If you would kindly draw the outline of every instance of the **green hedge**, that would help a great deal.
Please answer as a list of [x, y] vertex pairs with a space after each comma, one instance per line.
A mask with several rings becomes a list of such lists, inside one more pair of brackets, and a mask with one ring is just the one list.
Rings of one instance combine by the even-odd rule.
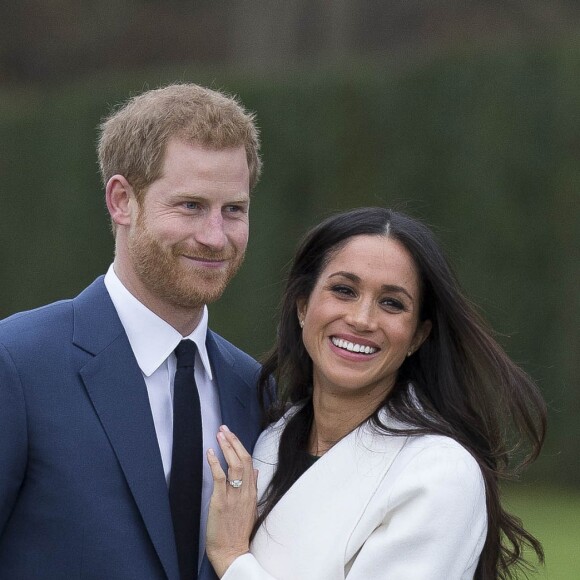
[[257, 112], [262, 132], [265, 172], [252, 200], [252, 237], [245, 266], [220, 303], [211, 308], [212, 326], [257, 357], [268, 349], [275, 331], [275, 314], [283, 273], [297, 241], [306, 228], [333, 211], [364, 205], [395, 205], [427, 220], [436, 230], [452, 258], [462, 283], [500, 334], [504, 346], [540, 382], [551, 407], [550, 441], [536, 475], [580, 485], [580, 465], [577, 459], [580, 435], [576, 417], [580, 410], [580, 330], [579, 256], [580, 240], [580, 40], [547, 46], [510, 46], [450, 53], [419, 63], [370, 62], [330, 69], [315, 66], [269, 74], [173, 69], [153, 70], [93, 77], [71, 85], [0, 93], [0, 175], [2, 192], [0, 204], [0, 316], [66, 296], [72, 296], [106, 268], [111, 259], [112, 245], [94, 151], [97, 124], [110, 106], [141, 90], [174, 80], [194, 81], [239, 94], [246, 105]]

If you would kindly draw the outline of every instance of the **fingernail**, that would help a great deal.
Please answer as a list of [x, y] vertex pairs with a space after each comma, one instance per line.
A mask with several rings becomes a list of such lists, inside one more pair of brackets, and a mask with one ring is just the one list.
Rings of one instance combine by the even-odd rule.
[[215, 456], [214, 450], [211, 448], [209, 448], [207, 452], [209, 454], [207, 455]]
[[230, 432], [229, 427], [228, 429], [227, 425], [222, 425], [221, 427], [223, 431]]

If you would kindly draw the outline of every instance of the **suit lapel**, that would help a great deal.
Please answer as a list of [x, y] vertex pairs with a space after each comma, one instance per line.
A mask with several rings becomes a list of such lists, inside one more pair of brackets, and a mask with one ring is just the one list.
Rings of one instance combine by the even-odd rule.
[[146, 387], [128, 340], [101, 278], [94, 283], [74, 301], [75, 319], [74, 343], [94, 356], [79, 370], [92, 403], [110, 442], [151, 539], [168, 577], [172, 579], [179, 577], [167, 488]]
[[210, 361], [218, 388], [222, 420], [238, 437], [250, 453], [252, 451], [260, 426], [260, 418], [257, 413], [257, 406], [249, 403], [256, 398], [256, 390], [255, 381], [252, 385], [236, 371], [236, 361], [232, 353], [228, 351], [224, 343], [209, 329], [206, 342]]

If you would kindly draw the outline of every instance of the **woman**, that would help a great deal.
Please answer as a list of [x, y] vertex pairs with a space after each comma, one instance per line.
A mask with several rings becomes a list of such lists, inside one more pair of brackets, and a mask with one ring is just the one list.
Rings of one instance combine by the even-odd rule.
[[432, 233], [421, 223], [401, 213], [379, 208], [362, 208], [332, 217], [309, 232], [299, 249], [287, 281], [276, 344], [264, 366], [261, 381], [262, 392], [268, 394], [271, 375], [278, 383], [278, 403], [268, 409], [272, 423], [260, 437], [254, 452], [259, 508], [256, 512], [256, 478], [251, 459], [232, 433], [223, 427], [217, 437], [228, 463], [228, 478], [211, 452], [208, 456], [215, 484], [208, 527], [207, 554], [222, 579], [388, 579], [437, 580], [511, 578], [512, 565], [523, 564], [522, 545], [529, 544], [543, 561], [541, 545], [500, 505], [498, 480], [512, 472], [508, 451], [529, 442], [528, 462], [537, 457], [545, 435], [545, 405], [534, 383], [505, 354], [463, 295]]

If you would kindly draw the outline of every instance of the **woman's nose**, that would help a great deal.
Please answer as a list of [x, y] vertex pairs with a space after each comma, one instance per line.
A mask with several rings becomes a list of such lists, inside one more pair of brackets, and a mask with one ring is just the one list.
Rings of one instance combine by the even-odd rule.
[[347, 323], [359, 331], [365, 331], [374, 330], [376, 327], [376, 320], [373, 305], [366, 301], [359, 301], [359, 302], [352, 304], [346, 319]]

